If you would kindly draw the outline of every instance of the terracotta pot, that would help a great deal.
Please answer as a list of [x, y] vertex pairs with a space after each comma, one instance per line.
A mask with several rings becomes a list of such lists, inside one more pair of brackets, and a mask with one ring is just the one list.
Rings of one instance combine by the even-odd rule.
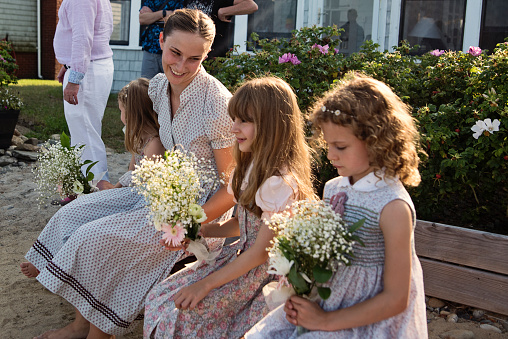
[[18, 110], [0, 110], [0, 148], [8, 148], [11, 144], [11, 142], [18, 119], [20, 111]]

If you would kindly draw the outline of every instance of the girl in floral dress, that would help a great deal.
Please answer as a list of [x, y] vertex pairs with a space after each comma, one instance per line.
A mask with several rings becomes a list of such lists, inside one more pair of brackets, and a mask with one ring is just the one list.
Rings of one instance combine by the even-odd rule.
[[343, 210], [343, 217], [349, 224], [365, 218], [365, 223], [356, 233], [366, 246], [355, 245], [351, 266], [339, 266], [329, 283], [332, 292], [328, 299], [318, 303], [293, 295], [288, 301], [271, 312], [246, 334], [245, 338], [295, 338], [298, 334], [295, 326], [301, 326], [308, 330], [301, 338], [387, 338], [427, 338], [427, 327], [422, 272], [420, 263], [415, 253], [413, 232], [416, 219], [414, 207], [410, 197], [403, 185], [417, 185], [419, 181], [417, 146], [418, 133], [407, 107], [385, 84], [371, 78], [360, 76], [354, 76], [328, 93], [316, 104], [311, 118], [317, 136], [321, 135], [328, 146], [328, 158], [337, 170], [340, 176], [325, 183], [324, 200], [332, 204], [336, 212]]
[[[85, 195], [66, 205], [53, 216], [25, 257], [41, 272], [36, 279], [49, 290], [63, 297], [76, 308], [76, 319], [62, 329], [46, 331], [41, 338], [108, 338], [130, 332], [142, 321], [145, 299], [151, 288], [169, 275], [176, 262], [182, 258], [183, 251], [169, 251], [160, 244], [163, 232], [157, 231], [148, 218], [149, 209], [144, 198], [131, 187], [123, 187]], [[233, 165], [232, 148], [235, 136], [230, 132], [232, 121], [227, 112], [227, 103], [231, 97], [230, 92], [216, 79], [208, 74], [201, 65], [210, 49], [215, 33], [213, 21], [199, 10], [176, 10], [169, 18], [159, 39], [161, 46], [164, 72], [155, 76], [149, 83], [148, 94], [153, 104], [147, 104], [157, 113], [160, 140], [167, 151], [177, 145], [212, 164], [217, 177]], [[207, 185], [198, 202], [205, 211], [209, 221], [230, 219], [234, 203], [225, 186], [217, 188]], [[222, 247], [223, 239], [206, 238], [210, 251]]]
[[262, 288], [275, 278], [267, 273], [268, 266], [266, 249], [274, 236], [264, 222], [274, 213], [284, 211], [293, 201], [314, 197], [311, 181], [309, 152], [304, 137], [301, 115], [294, 94], [288, 84], [277, 78], [260, 78], [248, 82], [238, 89], [228, 105], [229, 114], [234, 121], [232, 130], [237, 140], [234, 155], [237, 165], [230, 179], [228, 190], [238, 203], [237, 216], [225, 222], [202, 225], [201, 232], [203, 237], [227, 237], [240, 236], [239, 240], [223, 249], [213, 264], [203, 264], [195, 270], [188, 268], [178, 272], [156, 286], [149, 294], [146, 301], [144, 336], [160, 338], [239, 338], [269, 311], [262, 293]]

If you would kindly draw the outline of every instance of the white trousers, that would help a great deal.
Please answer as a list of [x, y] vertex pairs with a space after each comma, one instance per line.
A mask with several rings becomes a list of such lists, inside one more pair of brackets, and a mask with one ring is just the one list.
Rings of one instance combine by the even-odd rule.
[[[94, 174], [97, 180], [100, 173], [106, 172], [102, 179], [109, 181], [109, 176], [107, 172], [107, 162], [105, 146], [101, 136], [102, 120], [112, 85], [113, 80], [114, 66], [112, 58], [107, 58], [90, 62], [88, 69], [80, 85], [78, 93], [78, 105], [72, 105], [64, 101], [64, 108], [65, 116], [71, 136], [71, 145], [84, 144], [85, 146], [82, 156], [83, 160], [99, 161], [91, 170]], [[67, 85], [70, 72], [69, 69], [64, 75], [63, 89]], [[86, 167], [82, 169], [85, 171]]]

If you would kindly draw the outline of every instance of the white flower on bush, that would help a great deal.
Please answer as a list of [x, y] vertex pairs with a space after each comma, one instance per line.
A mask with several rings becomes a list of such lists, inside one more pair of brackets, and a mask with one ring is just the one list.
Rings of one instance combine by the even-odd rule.
[[291, 268], [294, 262], [295, 261], [290, 261], [285, 257], [284, 257], [280, 251], [277, 251], [273, 253], [269, 253], [269, 265], [270, 269], [266, 273], [273, 274], [283, 276], [284, 276], [288, 275]]
[[484, 120], [478, 120], [475, 125], [470, 128], [474, 132], [473, 137], [477, 140], [483, 132], [486, 131], [491, 134], [497, 131], [499, 131], [500, 121], [496, 119], [495, 118], [493, 122], [490, 118], [488, 118]]

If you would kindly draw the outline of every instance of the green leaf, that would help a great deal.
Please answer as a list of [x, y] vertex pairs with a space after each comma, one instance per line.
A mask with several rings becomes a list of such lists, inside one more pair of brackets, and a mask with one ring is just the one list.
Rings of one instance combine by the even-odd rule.
[[317, 287], [318, 293], [321, 298], [321, 299], [325, 300], [329, 298], [331, 294], [331, 289], [327, 287]]
[[91, 168], [96, 164], [98, 163], [98, 161], [92, 162], [89, 160], [88, 160], [84, 162], [86, 163], [84, 164], [87, 164], [87, 161], [90, 161], [91, 162], [89, 166], [87, 167], [85, 172], [87, 176], [88, 179], [88, 176], [90, 173]]
[[60, 141], [62, 146], [66, 148], [70, 149], [70, 138], [64, 133], [66, 132], [62, 132], [61, 136], [60, 137]]
[[309, 285], [308, 284], [298, 272], [297, 273], [296, 265], [293, 265], [290, 270], [289, 274], [288, 275], [288, 280], [291, 284], [298, 295], [302, 295], [310, 291]]
[[362, 226], [363, 226], [364, 222], [365, 222], [365, 218], [364, 218], [360, 220], [359, 220], [352, 225], [351, 224], [350, 231], [352, 233], [353, 233], [357, 230]]
[[313, 269], [313, 276], [315, 280], [319, 283], [326, 283], [332, 276], [333, 272], [330, 270], [317, 266], [316, 265]]

